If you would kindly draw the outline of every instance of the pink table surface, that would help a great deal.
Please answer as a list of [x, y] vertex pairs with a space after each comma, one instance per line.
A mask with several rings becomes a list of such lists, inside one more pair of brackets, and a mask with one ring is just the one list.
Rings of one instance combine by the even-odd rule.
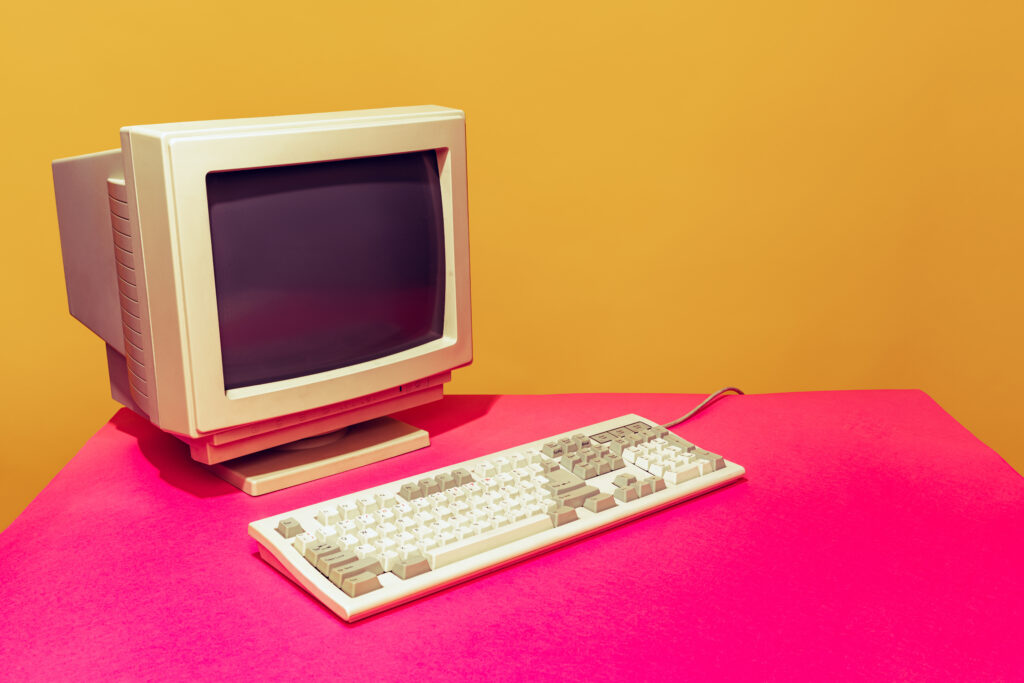
[[1024, 680], [1024, 552], [1024, 479], [920, 391], [877, 391], [780, 394], [726, 398], [674, 431], [747, 467], [746, 478], [720, 491], [356, 623], [346, 624], [258, 558], [245, 526], [252, 520], [627, 413], [668, 421], [698, 402], [689, 395], [454, 396], [400, 416], [432, 432], [431, 448], [314, 483], [253, 499], [188, 460], [186, 447], [124, 410], [100, 430], [0, 537], [0, 677], [5, 680], [242, 679], [365, 680], [424, 679], [655, 680], [673, 677], [743, 680], [839, 679]]

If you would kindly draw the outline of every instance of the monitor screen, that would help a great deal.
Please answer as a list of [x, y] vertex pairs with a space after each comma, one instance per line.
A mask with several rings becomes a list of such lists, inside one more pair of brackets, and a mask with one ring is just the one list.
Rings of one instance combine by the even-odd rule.
[[225, 389], [239, 388], [332, 370], [387, 356], [439, 339], [443, 334], [445, 290], [444, 222], [436, 151], [428, 151], [285, 166], [212, 172], [206, 175], [216, 296]]

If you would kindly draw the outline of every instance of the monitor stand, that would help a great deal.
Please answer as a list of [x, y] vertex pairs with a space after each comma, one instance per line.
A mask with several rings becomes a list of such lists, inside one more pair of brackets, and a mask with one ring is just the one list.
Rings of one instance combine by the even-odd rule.
[[215, 474], [250, 495], [257, 496], [345, 471], [429, 446], [429, 436], [426, 431], [390, 417], [380, 417], [322, 435], [271, 448], [218, 464], [206, 466]]

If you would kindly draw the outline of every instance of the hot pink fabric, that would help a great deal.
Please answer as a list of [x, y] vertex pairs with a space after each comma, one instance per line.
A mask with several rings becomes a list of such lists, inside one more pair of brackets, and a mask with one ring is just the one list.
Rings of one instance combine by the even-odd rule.
[[630, 412], [666, 422], [694, 406], [699, 397], [679, 395], [457, 396], [401, 415], [432, 433], [431, 448], [307, 485], [253, 499], [190, 462], [186, 447], [125, 410], [96, 434], [0, 538], [0, 678], [7, 680], [156, 679], [201, 680], [254, 678], [319, 680], [472, 679], [607, 680], [700, 679], [1023, 680], [1024, 676], [1024, 553], [1024, 479], [923, 394], [914, 390], [785, 394], [726, 398], [674, 431], [747, 467], [747, 478], [722, 490], [349, 626], [259, 559], [245, 526], [255, 519]]

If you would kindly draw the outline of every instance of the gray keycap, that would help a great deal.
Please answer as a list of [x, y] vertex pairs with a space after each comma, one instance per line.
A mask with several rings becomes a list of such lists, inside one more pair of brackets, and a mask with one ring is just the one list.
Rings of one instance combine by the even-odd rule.
[[344, 579], [340, 587], [345, 593], [352, 597], [357, 597], [382, 587], [376, 575], [369, 572], [365, 572], [354, 576]]
[[383, 569], [378, 560], [368, 558], [336, 567], [331, 571], [328, 578], [335, 585], [341, 587], [345, 579], [364, 573], [370, 573], [376, 575], [382, 573]]
[[315, 566], [320, 557], [337, 552], [341, 550], [337, 545], [330, 543], [319, 543], [311, 546], [307, 548], [304, 554], [305, 558], [312, 564]]
[[321, 556], [316, 563], [316, 568], [322, 575], [329, 576], [332, 570], [358, 560], [358, 556], [349, 551], [340, 551], [335, 553]]
[[652, 440], [658, 438], [666, 439], [670, 433], [666, 428], [662, 427], [656, 427], [649, 431], [651, 441]]
[[417, 482], [422, 490], [424, 495], [429, 495], [440, 491], [440, 487], [436, 480], [432, 477], [422, 479]]
[[557, 527], [578, 519], [578, 514], [574, 508], [560, 507], [555, 509], [550, 515], [553, 525]]
[[575, 454], [570, 454], [561, 457], [559, 460], [561, 467], [567, 470], [572, 471], [582, 460]]
[[654, 492], [654, 477], [647, 477], [639, 482], [639, 494], [641, 497], [649, 495]]
[[578, 445], [568, 438], [561, 438], [558, 442], [563, 448], [565, 453], [572, 453], [578, 451]]
[[581, 449], [585, 448], [590, 446], [590, 438], [582, 434], [574, 434], [571, 438], [577, 445]]
[[450, 473], [442, 473], [435, 478], [439, 486], [441, 491], [444, 491], [455, 486], [456, 486], [454, 476]]
[[546, 442], [541, 448], [541, 452], [549, 457], [556, 458], [565, 455], [565, 451], [561, 444], [557, 442]]
[[666, 489], [666, 485], [665, 480], [661, 477], [654, 477], [654, 491], [656, 492], [661, 491]]
[[398, 495], [408, 501], [414, 500], [423, 496], [421, 488], [418, 484], [412, 483], [404, 483], [401, 487]]
[[623, 473], [624, 474], [617, 475], [613, 481], [613, 485], [619, 488], [624, 488], [636, 483], [637, 479], [634, 475]]
[[293, 518], [287, 518], [279, 521], [279, 523], [276, 529], [284, 538], [289, 539], [303, 532], [304, 531], [299, 522]]
[[570, 491], [585, 485], [584, 481], [578, 477], [562, 469], [545, 474], [549, 481], [543, 485], [544, 488], [556, 495]]
[[402, 579], [409, 579], [424, 573], [430, 571], [429, 563], [422, 555], [414, 554], [409, 556], [406, 560], [398, 562], [392, 570], [395, 575]]
[[704, 455], [700, 456], [712, 463], [712, 471], [720, 470], [725, 468], [725, 461], [723, 457], [719, 455], [705, 451]]
[[471, 474], [465, 468], [459, 468], [452, 471], [452, 474], [456, 482], [455, 486], [461, 486], [470, 482], [473, 481]]
[[619, 455], [612, 455], [608, 460], [612, 471], [624, 468], [625, 464], [623, 458]]
[[600, 512], [616, 506], [613, 494], [603, 493], [587, 498], [584, 502], [584, 508], [591, 512]]
[[582, 506], [585, 500], [600, 493], [596, 487], [590, 486], [585, 486], [570, 491], [558, 493], [556, 497], [562, 505], [568, 508], [576, 508]]
[[597, 458], [593, 460], [592, 459], [591, 464], [597, 468], [597, 474], [600, 475], [605, 474], [611, 471], [611, 466], [607, 459], [603, 458]]
[[622, 502], [629, 502], [639, 498], [638, 488], [636, 484], [635, 484], [616, 489], [614, 493], [615, 499]]
[[582, 479], [588, 479], [598, 475], [597, 467], [592, 464], [585, 464], [581, 462], [573, 468], [573, 474]]
[[622, 452], [633, 444], [623, 439], [618, 438], [608, 444], [610, 451], [613, 455], [621, 456]]

